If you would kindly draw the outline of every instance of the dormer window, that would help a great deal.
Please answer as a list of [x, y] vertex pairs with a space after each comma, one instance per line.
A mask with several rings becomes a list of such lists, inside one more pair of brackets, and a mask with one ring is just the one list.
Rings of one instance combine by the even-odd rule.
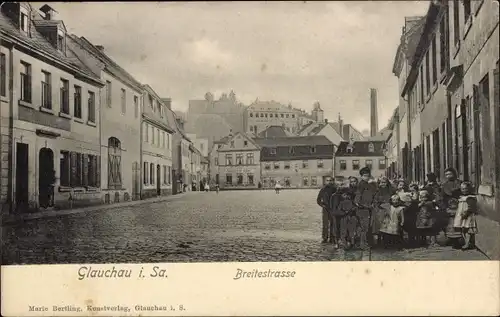
[[368, 147], [368, 151], [370, 152], [374, 152], [374, 147], [373, 143], [370, 143]]
[[311, 153], [316, 153], [316, 148], [317, 147], [313, 146], [311, 148]]
[[233, 148], [235, 147], [234, 139], [232, 142], [231, 140], [230, 147]]
[[295, 150], [293, 146], [292, 145], [289, 149], [289, 153], [292, 154], [296, 153], [295, 152]]
[[27, 9], [23, 7], [20, 7], [20, 28], [22, 32], [28, 33], [29, 27], [29, 14]]
[[271, 156], [272, 155], [276, 155], [276, 148], [271, 148], [270, 151]]
[[348, 153], [352, 153], [353, 151], [353, 147], [350, 145], [348, 145], [346, 149], [347, 154]]
[[58, 30], [57, 39], [57, 49], [62, 52], [66, 51], [65, 50], [65, 35], [63, 31], [62, 30]]

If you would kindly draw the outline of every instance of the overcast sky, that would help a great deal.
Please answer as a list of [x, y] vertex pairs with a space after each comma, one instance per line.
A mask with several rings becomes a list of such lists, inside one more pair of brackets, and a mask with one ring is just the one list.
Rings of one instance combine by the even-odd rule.
[[261, 100], [274, 100], [310, 111], [315, 100], [320, 102], [327, 118], [336, 121], [339, 111], [345, 120], [361, 130], [369, 128], [369, 88], [378, 88], [379, 128], [384, 127], [398, 101], [397, 79], [392, 73], [392, 66], [405, 16], [424, 15], [429, 5], [427, 1], [373, 1], [332, 2], [227, 2], [205, 3], [200, 2], [154, 3], [51, 3], [71, 33], [87, 38], [96, 45], [104, 45], [106, 53], [141, 82], [150, 85], [161, 97], [172, 97], [173, 109], [186, 111], [189, 99], [202, 99], [208, 90], [217, 96], [233, 89], [238, 99], [247, 105], [258, 97]]

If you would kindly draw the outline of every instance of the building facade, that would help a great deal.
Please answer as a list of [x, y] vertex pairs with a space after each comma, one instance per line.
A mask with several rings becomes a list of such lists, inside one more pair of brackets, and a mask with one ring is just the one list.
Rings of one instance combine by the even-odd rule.
[[354, 142], [342, 142], [337, 150], [335, 154], [335, 178], [339, 180], [346, 180], [349, 176], [359, 177], [359, 171], [364, 167], [370, 168], [372, 176], [376, 178], [386, 175], [387, 160], [384, 154], [385, 141], [356, 141]]
[[334, 150], [334, 144], [324, 136], [300, 136], [298, 137], [272, 138], [257, 138], [253, 140], [261, 147], [260, 159], [261, 181], [264, 188], [269, 187], [273, 187], [279, 181], [281, 185], [287, 188], [320, 188], [325, 182], [325, 178], [333, 176], [334, 168], [333, 162]]
[[131, 75], [108, 56], [103, 46], [93, 44], [85, 38], [72, 35], [70, 43], [72, 52], [99, 76], [106, 85], [100, 94], [101, 102], [101, 122], [106, 123], [101, 125], [101, 175], [101, 187], [106, 204], [140, 198], [141, 186], [142, 182], [141, 177], [141, 108], [140, 104], [143, 91], [142, 85]]
[[71, 55], [66, 43], [68, 35], [63, 21], [54, 19], [53, 9], [46, 5], [37, 10], [28, 3], [3, 3], [0, 16], [1, 45], [0, 50], [1, 74], [0, 100], [1, 152], [1, 197], [2, 211], [19, 212], [41, 208], [68, 208], [101, 203], [100, 156], [100, 107], [99, 92], [104, 83], [86, 67]]
[[210, 172], [213, 177], [214, 184], [219, 184], [221, 189], [234, 189], [257, 188], [261, 176], [260, 163], [260, 147], [249, 137], [245, 134], [237, 131], [235, 134], [231, 134], [214, 144], [213, 167]]
[[172, 194], [172, 164], [173, 158], [172, 143], [173, 135], [176, 131], [171, 128], [172, 123], [169, 123], [167, 113], [168, 109], [162, 100], [149, 85], [144, 85], [142, 99], [142, 113], [141, 134], [142, 138], [141, 151], [142, 180], [141, 195], [142, 199], [151, 197], [168, 195]]
[[244, 109], [245, 132], [250, 135], [257, 136], [257, 135], [271, 126], [282, 126], [285, 130], [293, 135], [297, 135], [304, 124], [315, 122], [323, 122], [324, 115], [319, 103], [315, 103], [313, 110], [310, 115], [301, 110], [294, 108], [290, 105], [286, 106], [276, 101], [261, 101], [257, 100]]

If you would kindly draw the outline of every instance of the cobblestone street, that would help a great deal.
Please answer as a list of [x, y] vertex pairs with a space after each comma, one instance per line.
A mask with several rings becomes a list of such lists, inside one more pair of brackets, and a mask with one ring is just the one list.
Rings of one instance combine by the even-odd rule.
[[146, 202], [137, 206], [29, 220], [21, 224], [3, 227], [4, 245], [2, 259], [3, 264], [85, 263], [128, 262], [194, 262], [217, 261], [280, 261], [395, 260], [487, 260], [480, 251], [460, 251], [445, 247], [429, 249], [424, 248], [405, 251], [380, 251], [374, 250], [370, 253], [354, 250], [346, 251], [334, 250], [332, 246], [320, 244], [321, 213], [315, 201], [318, 190], [285, 190], [279, 196], [272, 191], [229, 191], [217, 193], [194, 192], [168, 202]]

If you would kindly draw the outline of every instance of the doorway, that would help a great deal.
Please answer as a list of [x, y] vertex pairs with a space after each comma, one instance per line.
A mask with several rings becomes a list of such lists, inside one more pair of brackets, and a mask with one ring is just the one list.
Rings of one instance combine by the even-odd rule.
[[28, 165], [29, 149], [28, 144], [21, 143], [17, 143], [16, 146], [16, 210], [21, 211], [26, 211], [28, 206], [29, 194], [29, 180]]
[[39, 203], [40, 207], [44, 208], [53, 207], [53, 201], [55, 177], [54, 164], [54, 155], [52, 150], [48, 148], [42, 148], [39, 153]]
[[156, 178], [156, 186], [157, 196], [161, 196], [161, 167], [158, 163], [157, 165]]

